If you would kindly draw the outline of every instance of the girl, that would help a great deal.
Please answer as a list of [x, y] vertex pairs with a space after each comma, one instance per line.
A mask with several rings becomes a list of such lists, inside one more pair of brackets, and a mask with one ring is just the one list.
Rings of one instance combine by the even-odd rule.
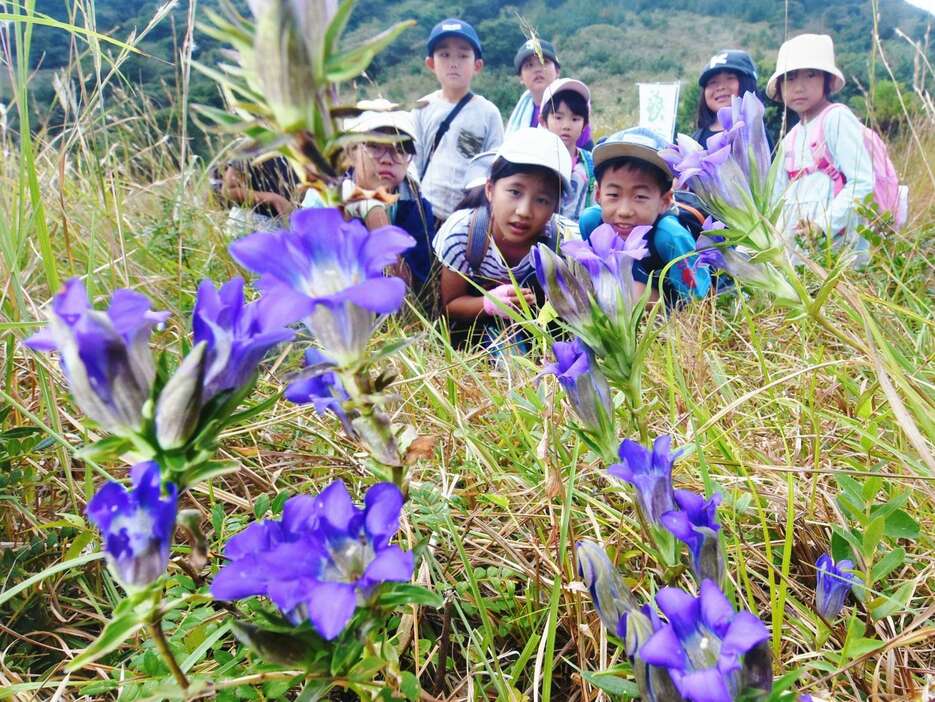
[[553, 82], [544, 92], [540, 117], [541, 125], [561, 139], [568, 150], [572, 163], [571, 187], [564, 195], [560, 214], [577, 222], [582, 211], [593, 204], [593, 195], [595, 184], [593, 160], [591, 152], [576, 146], [579, 138], [589, 122], [590, 112], [590, 91], [584, 83], [575, 79], [565, 78]]
[[874, 190], [873, 162], [864, 142], [864, 127], [847, 106], [830, 102], [829, 96], [843, 88], [846, 79], [835, 64], [833, 41], [829, 35], [803, 34], [786, 41], [780, 48], [776, 70], [767, 84], [767, 97], [783, 103], [797, 114], [800, 121], [783, 139], [779, 157], [783, 159], [774, 190], [777, 198], [782, 198], [782, 211], [779, 222], [791, 251], [795, 249], [795, 236], [808, 239], [824, 234], [830, 234], [834, 250], [850, 250], [855, 257], [853, 266], [860, 267], [869, 262], [869, 242], [856, 232], [859, 221], [856, 205]]
[[561, 204], [563, 189], [568, 187], [571, 167], [569, 152], [559, 138], [547, 130], [526, 127], [509, 134], [497, 153], [484, 188], [487, 205], [454, 212], [439, 231], [434, 244], [436, 255], [443, 265], [440, 284], [441, 308], [448, 319], [454, 345], [462, 345], [469, 340], [490, 343], [500, 330], [495, 318], [510, 318], [509, 309], [518, 307], [521, 296], [528, 305], [536, 302], [535, 278], [531, 250], [536, 243], [544, 241], [555, 250], [563, 239], [578, 238], [576, 225], [556, 214]]
[[757, 75], [754, 62], [747, 52], [740, 50], [723, 50], [712, 57], [699, 77], [699, 83], [701, 90], [697, 111], [697, 128], [692, 137], [703, 146], [706, 146], [707, 139], [723, 129], [718, 120], [717, 111], [724, 107], [730, 107], [732, 96], [742, 96], [747, 92], [757, 92]]

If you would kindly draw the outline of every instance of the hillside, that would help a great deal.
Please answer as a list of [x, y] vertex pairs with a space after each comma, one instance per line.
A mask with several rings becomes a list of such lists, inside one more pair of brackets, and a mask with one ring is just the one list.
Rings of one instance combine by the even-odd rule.
[[[862, 87], [889, 77], [885, 69], [870, 60], [873, 23], [870, 3], [847, 0], [794, 0], [786, 5], [769, 0], [751, 0], [741, 6], [709, 0], [637, 0], [615, 3], [590, 0], [495, 2], [479, 1], [429, 3], [424, 0], [406, 0], [390, 3], [361, 3], [352, 19], [350, 39], [357, 33], [370, 34], [392, 22], [412, 17], [418, 23], [376, 60], [368, 79], [356, 87], [362, 96], [382, 95], [406, 103], [435, 88], [433, 79], [422, 65], [424, 40], [434, 22], [457, 13], [476, 24], [484, 45], [486, 68], [475, 84], [476, 91], [494, 101], [506, 116], [522, 89], [512, 72], [512, 56], [523, 38], [524, 23], [557, 45], [564, 75], [582, 78], [593, 88], [597, 134], [634, 120], [637, 103], [635, 82], [646, 80], [683, 81], [682, 111], [687, 117], [698, 99], [694, 80], [700, 65], [717, 49], [735, 45], [752, 51], [765, 82], [783, 36], [788, 8], [788, 34], [806, 30], [828, 32], [835, 37], [841, 67], [850, 80], [843, 97], [854, 102]], [[118, 0], [98, 0], [93, 5], [97, 30], [121, 39], [143, 34], [138, 46], [147, 55], [128, 57], [119, 70], [126, 84], [139, 87], [154, 104], [155, 116], [169, 133], [175, 131], [178, 74], [176, 57], [184, 39], [189, 2], [177, 2], [152, 26], [152, 17], [168, 4], [147, 0], [129, 4]], [[66, 68], [74, 52], [88, 53], [82, 40], [69, 41], [62, 30], [38, 26], [32, 35], [31, 65], [36, 71], [31, 100], [40, 123], [61, 121], [54, 104], [53, 74]], [[900, 82], [911, 85], [914, 68], [909, 45], [896, 35], [895, 28], [920, 41], [932, 16], [900, 0], [884, 0], [880, 5], [879, 31], [893, 72]], [[220, 46], [196, 29], [194, 57], [209, 66], [221, 60]], [[219, 96], [211, 81], [193, 72], [189, 101], [216, 104]], [[42, 0], [36, 10], [62, 21], [86, 25], [80, 10], [70, 17], [62, 3]], [[204, 21], [207, 9], [217, 7], [220, 0], [203, 0], [196, 5], [195, 19]], [[87, 84], [93, 82], [94, 71], [83, 66]], [[5, 103], [10, 98], [0, 82], [0, 97]], [[246, 12], [245, 0], [234, 3]], [[119, 50], [109, 47], [108, 53], [114, 57]]]

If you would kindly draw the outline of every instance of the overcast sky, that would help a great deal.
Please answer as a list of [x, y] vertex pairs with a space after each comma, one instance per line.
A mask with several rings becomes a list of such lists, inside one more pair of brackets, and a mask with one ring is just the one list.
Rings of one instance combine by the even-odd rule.
[[911, 4], [926, 10], [935, 15], [935, 0], [906, 0]]

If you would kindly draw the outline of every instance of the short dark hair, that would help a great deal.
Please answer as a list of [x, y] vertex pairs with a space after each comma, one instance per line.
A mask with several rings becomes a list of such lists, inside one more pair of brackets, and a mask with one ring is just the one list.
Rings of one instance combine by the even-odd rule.
[[[701, 86], [699, 97], [696, 120], [697, 128], [703, 130], [708, 128], [717, 121], [717, 114], [708, 108], [705, 98], [705, 88]], [[757, 93], [757, 85], [755, 80], [751, 76], [727, 69], [722, 72], [731, 73], [738, 77], [739, 85], [739, 96], [742, 97], [745, 93], [750, 92]]]
[[587, 102], [581, 94], [573, 90], [561, 90], [553, 95], [548, 102], [544, 102], [541, 108], [541, 116], [544, 122], [563, 102], [573, 114], [584, 118], [584, 124], [588, 124], [589, 120], [589, 107]]
[[672, 178], [661, 169], [653, 164], [643, 160], [629, 156], [623, 156], [604, 161], [595, 167], [595, 177], [598, 184], [600, 184], [604, 175], [609, 171], [624, 169], [633, 170], [645, 175], [652, 177], [658, 186], [662, 194], [669, 192], [672, 188], [673, 183]]
[[491, 167], [489, 179], [492, 184], [499, 180], [519, 174], [536, 175], [553, 182], [557, 193], [556, 212], [561, 205], [562, 199], [562, 183], [558, 175], [552, 170], [543, 166], [527, 164], [519, 164], [508, 161], [501, 157], [497, 157]]

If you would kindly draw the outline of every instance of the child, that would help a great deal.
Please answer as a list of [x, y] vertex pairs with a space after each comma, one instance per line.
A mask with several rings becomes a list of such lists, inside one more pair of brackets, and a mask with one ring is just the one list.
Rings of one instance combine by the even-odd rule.
[[[690, 232], [681, 225], [673, 212], [673, 176], [669, 165], [659, 156], [658, 151], [668, 146], [662, 138], [647, 128], [638, 127], [617, 132], [595, 147], [593, 154], [597, 182], [596, 199], [599, 205], [583, 211], [579, 223], [582, 235], [586, 240], [593, 230], [603, 222], [612, 225], [620, 236], [628, 237], [636, 226], [649, 225], [653, 227], [646, 236], [649, 256], [633, 264], [634, 280], [643, 285], [649, 284], [657, 290], [659, 273], [671, 261], [678, 259], [668, 270], [662, 285], [666, 302], [670, 304], [693, 297], [700, 298], [707, 294], [711, 284], [708, 269], [696, 265], [695, 241]], [[654, 290], [652, 299], [659, 297]]]
[[446, 19], [434, 27], [427, 42], [426, 66], [434, 73], [440, 84], [439, 90], [421, 99], [413, 113], [416, 133], [416, 154], [415, 163], [425, 197], [432, 205], [436, 220], [440, 223], [449, 216], [462, 196], [461, 186], [469, 160], [478, 153], [496, 148], [503, 140], [503, 125], [499, 110], [492, 103], [470, 91], [472, 78], [483, 69], [481, 44], [475, 30], [468, 24], [458, 19]]
[[225, 231], [230, 238], [237, 238], [258, 231], [271, 231], [281, 228], [294, 208], [292, 197], [298, 182], [296, 173], [284, 158], [274, 157], [255, 164], [245, 161], [230, 162], [224, 169], [220, 186], [220, 195], [231, 205]]
[[[559, 77], [560, 66], [554, 45], [548, 41], [537, 39], [528, 39], [518, 50], [514, 59], [514, 67], [521, 83], [526, 89], [514, 108], [506, 125], [505, 134], [509, 134], [523, 127], [539, 127], [542, 98], [545, 89]], [[584, 129], [577, 142], [578, 147], [590, 150], [593, 146], [589, 124]]]
[[577, 222], [583, 209], [593, 204], [594, 170], [591, 153], [576, 145], [584, 129], [588, 126], [590, 111], [590, 93], [586, 85], [580, 81], [572, 79], [559, 79], [551, 84], [543, 94], [541, 117], [542, 125], [560, 138], [568, 150], [572, 161], [571, 186], [563, 198], [561, 214]]
[[[345, 127], [347, 131], [360, 134], [372, 134], [376, 141], [353, 144], [348, 151], [351, 167], [342, 186], [343, 196], [352, 200], [345, 207], [345, 214], [349, 217], [359, 219], [371, 230], [391, 224], [402, 228], [415, 239], [416, 245], [403, 254], [401, 263], [391, 272], [405, 278], [414, 292], [419, 293], [430, 276], [433, 260], [431, 241], [435, 229], [431, 205], [421, 196], [416, 181], [406, 173], [416, 151], [415, 132], [409, 112], [388, 111], [392, 106], [385, 100], [359, 104], [372, 108], [356, 118], [347, 121]], [[308, 190], [302, 207], [323, 206], [314, 190]], [[386, 141], [386, 137], [395, 137], [398, 142]], [[387, 195], [396, 195], [397, 199], [391, 202]]]
[[718, 120], [717, 111], [724, 107], [730, 107], [732, 96], [742, 96], [747, 92], [757, 92], [757, 73], [753, 60], [747, 52], [740, 50], [723, 50], [712, 57], [699, 77], [699, 83], [701, 90], [697, 111], [697, 128], [692, 137], [703, 146], [706, 146], [707, 139], [723, 129]]
[[791, 251], [795, 249], [795, 236], [808, 238], [826, 232], [831, 234], [835, 250], [850, 250], [855, 256], [853, 264], [857, 268], [869, 262], [869, 243], [856, 232], [859, 221], [856, 205], [874, 190], [873, 160], [865, 145], [863, 126], [848, 107], [829, 102], [829, 96], [843, 88], [846, 79], [835, 64], [833, 41], [829, 35], [803, 34], [786, 41], [779, 50], [776, 71], [769, 80], [766, 91], [769, 98], [782, 102], [797, 114], [801, 121], [783, 138], [780, 156], [785, 161], [778, 174], [774, 193], [784, 201], [779, 222]]
[[[506, 308], [518, 306], [520, 294], [530, 305], [536, 301], [535, 277], [531, 253], [532, 246], [542, 240], [556, 250], [561, 241], [577, 237], [577, 229], [574, 223], [556, 214], [561, 203], [562, 189], [568, 185], [571, 169], [570, 156], [559, 138], [546, 130], [526, 127], [511, 134], [498, 151], [485, 186], [487, 206], [455, 212], [437, 233], [434, 250], [442, 265], [440, 288], [442, 307], [452, 329], [452, 340], [459, 345], [477, 336], [472, 332], [496, 332], [495, 317], [509, 317]], [[486, 297], [477, 287], [488, 290]]]

